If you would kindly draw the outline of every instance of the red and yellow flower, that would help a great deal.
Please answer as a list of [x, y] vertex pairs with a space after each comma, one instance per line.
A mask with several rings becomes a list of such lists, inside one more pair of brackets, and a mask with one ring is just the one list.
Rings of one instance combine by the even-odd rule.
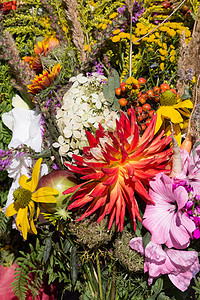
[[28, 62], [32, 70], [33, 69], [37, 74], [40, 73], [42, 71], [42, 67], [39, 55], [46, 56], [47, 52], [59, 45], [59, 40], [55, 37], [51, 36], [53, 37], [46, 37], [40, 42], [39, 40], [37, 43], [34, 47], [34, 56], [32, 57], [30, 56], [26, 56], [22, 59], [27, 62]]
[[33, 83], [27, 86], [29, 90], [28, 92], [30, 92], [34, 94], [37, 94], [51, 85], [58, 75], [62, 67], [60, 63], [58, 64], [53, 66], [53, 69], [49, 68], [49, 71], [46, 70], [41, 74], [37, 76], [32, 80], [31, 80]]
[[108, 229], [110, 229], [114, 220], [119, 231], [123, 231], [125, 212], [127, 207], [132, 222], [135, 230], [135, 226], [136, 217], [142, 221], [139, 211], [138, 204], [134, 194], [139, 195], [143, 200], [153, 202], [147, 192], [147, 187], [150, 179], [160, 172], [166, 172], [165, 166], [171, 155], [171, 148], [165, 149], [170, 144], [171, 138], [166, 136], [163, 137], [163, 131], [154, 139], [154, 134], [156, 122], [156, 115], [153, 117], [151, 122], [141, 138], [139, 140], [139, 131], [133, 108], [131, 110], [131, 121], [122, 112], [119, 121], [116, 121], [116, 131], [112, 132], [105, 132], [100, 124], [99, 128], [96, 132], [96, 139], [90, 132], [86, 132], [90, 146], [83, 149], [84, 154], [83, 157], [73, 155], [76, 165], [65, 163], [69, 170], [83, 175], [81, 178], [84, 182], [63, 192], [63, 194], [75, 193], [71, 197], [72, 203], [68, 206], [68, 210], [81, 208], [90, 203], [85, 212], [77, 221], [81, 220], [87, 216], [100, 209], [99, 216], [97, 222], [100, 222], [106, 215], [110, 214]]

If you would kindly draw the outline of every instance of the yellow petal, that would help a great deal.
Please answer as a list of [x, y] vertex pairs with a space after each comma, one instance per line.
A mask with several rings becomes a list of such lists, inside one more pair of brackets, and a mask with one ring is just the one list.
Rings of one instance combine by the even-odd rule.
[[179, 124], [173, 124], [173, 128], [175, 136], [175, 138], [179, 146], [181, 145], [181, 130]]
[[30, 191], [31, 191], [31, 181], [29, 181], [27, 182], [28, 178], [29, 179], [27, 176], [23, 175], [19, 178], [19, 183], [21, 187]]
[[156, 134], [162, 125], [164, 120], [164, 118], [163, 118], [161, 113], [161, 109], [159, 108], [156, 113], [157, 115], [157, 117], [155, 129], [155, 134]]
[[28, 212], [28, 208], [26, 205], [26, 207], [22, 209], [22, 208], [19, 209], [16, 220], [16, 224], [18, 228], [18, 229], [22, 231], [23, 238], [26, 240], [27, 238], [27, 233], [30, 229], [29, 223], [28, 220], [28, 215], [27, 217]]
[[186, 101], [181, 101], [172, 107], [177, 108], [188, 108], [192, 109], [193, 108], [193, 104], [191, 100], [184, 100]]
[[177, 109], [180, 113], [182, 115], [188, 118], [190, 117], [191, 113], [192, 112], [190, 112], [186, 109], [180, 108], [182, 109]]
[[42, 158], [41, 158], [39, 159], [38, 159], [34, 166], [32, 174], [31, 185], [31, 192], [32, 192], [36, 189], [38, 182], [39, 178], [40, 168], [42, 160]]
[[[179, 124], [173, 124], [173, 130], [175, 138], [179, 146], [181, 145], [181, 130]], [[171, 125], [167, 126], [165, 133], [167, 136], [171, 135]]]
[[54, 196], [54, 195], [58, 195], [60, 193], [57, 190], [51, 187], [43, 187], [39, 189], [34, 193], [32, 195], [32, 200], [36, 202], [54, 203], [58, 202], [57, 201], [57, 200]]
[[37, 235], [37, 230], [34, 223], [33, 219], [30, 219], [30, 223], [31, 229], [32, 232]]
[[15, 203], [11, 203], [6, 210], [6, 214], [5, 212], [6, 217], [10, 217], [16, 214], [17, 214], [18, 211], [15, 209], [14, 204]]
[[35, 206], [33, 201], [30, 201], [28, 205], [29, 209], [29, 219], [33, 219], [35, 210]]
[[37, 205], [37, 209], [36, 216], [36, 220], [38, 218], [40, 213], [40, 208], [38, 203]]
[[172, 123], [178, 123], [183, 122], [183, 120], [180, 113], [175, 109], [171, 106], [164, 106], [166, 107], [162, 107], [162, 116], [165, 118], [170, 119]]

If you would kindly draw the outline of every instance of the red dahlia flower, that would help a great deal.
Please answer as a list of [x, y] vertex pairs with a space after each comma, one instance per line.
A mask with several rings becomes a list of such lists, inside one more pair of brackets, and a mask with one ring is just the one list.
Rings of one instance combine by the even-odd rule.
[[142, 222], [135, 196], [135, 192], [146, 202], [147, 200], [153, 203], [146, 189], [150, 179], [160, 172], [166, 171], [165, 166], [171, 154], [171, 148], [167, 150], [163, 151], [170, 143], [171, 137], [163, 136], [163, 132], [154, 139], [154, 134], [157, 115], [154, 115], [151, 122], [141, 138], [139, 140], [139, 131], [133, 108], [131, 110], [131, 120], [122, 112], [119, 121], [116, 121], [116, 131], [112, 132], [105, 132], [99, 123], [99, 128], [96, 132], [96, 139], [90, 132], [86, 132], [90, 147], [83, 148], [84, 155], [82, 157], [73, 154], [77, 167], [66, 162], [65, 165], [72, 171], [83, 175], [80, 179], [87, 181], [66, 190], [63, 194], [74, 193], [72, 197], [72, 202], [68, 207], [69, 210], [82, 207], [90, 202], [91, 203], [83, 215], [77, 221], [81, 220], [95, 211], [100, 208], [98, 223], [105, 217], [104, 216], [110, 214], [108, 229], [111, 228], [114, 218], [119, 231], [123, 230], [125, 211], [127, 208], [135, 229], [135, 223], [136, 217]]

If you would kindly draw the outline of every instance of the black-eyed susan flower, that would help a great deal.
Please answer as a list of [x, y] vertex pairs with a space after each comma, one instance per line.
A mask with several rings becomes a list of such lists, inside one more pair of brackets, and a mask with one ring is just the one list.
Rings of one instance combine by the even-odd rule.
[[164, 129], [166, 134], [169, 135], [171, 134], [171, 126], [168, 121], [171, 121], [175, 135], [175, 137], [180, 147], [181, 141], [181, 130], [187, 127], [189, 118], [190, 116], [190, 111], [193, 107], [192, 101], [188, 100], [182, 101], [178, 99], [177, 94], [176, 94], [169, 90], [166, 90], [160, 97], [160, 106], [156, 113], [157, 115], [157, 120], [155, 129], [155, 133], [157, 133], [160, 129], [160, 128]]
[[[56, 199], [55, 196], [58, 195], [58, 191], [51, 187], [43, 187], [36, 190], [38, 184], [40, 168], [42, 160], [40, 157], [35, 164], [32, 174], [32, 178], [30, 180], [27, 176], [23, 175], [19, 178], [19, 183], [20, 187], [16, 189], [13, 193], [14, 202], [8, 206], [6, 212], [6, 216], [9, 217], [13, 216], [17, 214], [16, 220], [16, 224], [19, 230], [22, 231], [23, 237], [26, 241], [28, 232], [32, 233], [37, 234], [37, 230], [34, 223], [35, 211], [35, 203], [33, 202], [40, 203], [56, 203]], [[39, 204], [37, 207], [37, 212], [36, 219], [39, 215], [40, 211]]]

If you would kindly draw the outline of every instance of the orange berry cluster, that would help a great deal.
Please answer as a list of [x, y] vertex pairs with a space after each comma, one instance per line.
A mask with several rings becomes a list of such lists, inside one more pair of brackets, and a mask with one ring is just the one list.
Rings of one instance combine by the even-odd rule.
[[[167, 90], [171, 90], [174, 94], [175, 93], [179, 99], [179, 96], [175, 89], [170, 89], [170, 86], [166, 83], [161, 83], [160, 87], [156, 86], [149, 90], [145, 90], [146, 86], [146, 82], [145, 78], [138, 78], [138, 84], [134, 84], [130, 87], [124, 82], [121, 83], [119, 89], [118, 87], [115, 91], [117, 97], [122, 97], [118, 100], [121, 107], [125, 107], [127, 110], [127, 115], [131, 115], [131, 106], [133, 106], [135, 111], [137, 121], [141, 131], [144, 131], [148, 126], [150, 122], [152, 117], [159, 106], [160, 100], [160, 95]], [[138, 92], [136, 95], [134, 92], [136, 89]]]
[[0, 1], [0, 10], [3, 12], [9, 12], [11, 10], [16, 10], [16, 7], [17, 1], [6, 1], [8, 2], [6, 2], [1, 3]]

